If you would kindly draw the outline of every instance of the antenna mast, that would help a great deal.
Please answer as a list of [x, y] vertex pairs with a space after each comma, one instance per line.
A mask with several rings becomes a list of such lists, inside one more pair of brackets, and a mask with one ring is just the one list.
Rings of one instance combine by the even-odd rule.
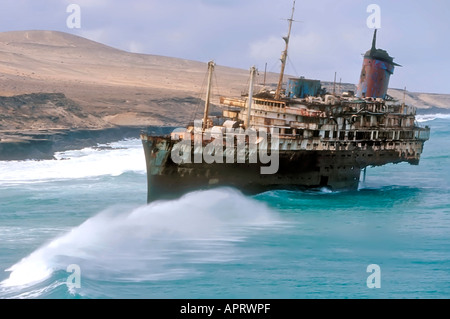
[[284, 76], [285, 68], [287, 59], [288, 49], [289, 42], [292, 25], [294, 15], [295, 7], [295, 2], [297, 1], [293, 0], [293, 5], [291, 17], [288, 21], [289, 22], [288, 35], [282, 38], [285, 40], [286, 45], [285, 49], [282, 54], [281, 59], [281, 64], [282, 62], [280, 76], [277, 88], [276, 90], [275, 99], [278, 100], [280, 99], [282, 84]]

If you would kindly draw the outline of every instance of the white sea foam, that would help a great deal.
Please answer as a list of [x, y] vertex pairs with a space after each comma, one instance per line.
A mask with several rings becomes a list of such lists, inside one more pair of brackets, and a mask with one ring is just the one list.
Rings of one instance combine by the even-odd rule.
[[79, 264], [81, 271], [81, 278], [120, 281], [168, 280], [184, 276], [188, 273], [196, 273], [198, 264], [224, 262], [238, 258], [236, 251], [237, 243], [243, 240], [253, 231], [258, 231], [281, 223], [277, 214], [261, 202], [251, 199], [232, 189], [223, 188], [213, 190], [193, 192], [175, 201], [159, 201], [147, 206], [131, 209], [126, 209], [117, 207], [109, 209], [88, 220], [61, 237], [55, 239], [9, 268], [10, 276], [0, 284], [3, 288], [30, 285], [47, 279], [54, 271], [65, 270], [69, 264]]
[[75, 150], [55, 153], [56, 160], [50, 160], [36, 161], [32, 160], [22, 161], [0, 161], [0, 185], [5, 184], [14, 184], [42, 182], [56, 180], [75, 179], [102, 176], [106, 175], [117, 176], [125, 172], [131, 171], [145, 174], [145, 162], [143, 150], [141, 142], [137, 139], [132, 139], [113, 143], [106, 145], [101, 145], [95, 148], [85, 148], [81, 150]]
[[450, 119], [450, 114], [446, 114], [438, 113], [436, 114], [418, 115], [416, 115], [416, 118], [417, 122], [421, 123], [435, 120], [436, 119]]

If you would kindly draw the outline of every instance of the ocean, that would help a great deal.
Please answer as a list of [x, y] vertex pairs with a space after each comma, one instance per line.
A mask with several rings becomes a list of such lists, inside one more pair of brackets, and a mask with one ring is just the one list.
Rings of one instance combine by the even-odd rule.
[[324, 189], [316, 191], [272, 191], [253, 196], [245, 196], [235, 189], [225, 188], [194, 192], [176, 200], [146, 204], [146, 175], [143, 149], [139, 139], [129, 139], [82, 149], [55, 153], [56, 160], [0, 162], [0, 298], [77, 299], [242, 299], [380, 299], [445, 299], [450, 297], [450, 115], [436, 114], [417, 117], [421, 123], [431, 127], [431, 139], [426, 142], [420, 165], [399, 164], [367, 169], [367, 174], [358, 191], [334, 192]]

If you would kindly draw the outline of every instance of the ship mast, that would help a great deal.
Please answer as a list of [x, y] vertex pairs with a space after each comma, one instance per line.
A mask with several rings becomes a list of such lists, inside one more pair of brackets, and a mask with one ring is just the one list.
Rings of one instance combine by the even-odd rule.
[[253, 101], [254, 81], [254, 80], [256, 73], [256, 69], [254, 65], [250, 70], [250, 80], [248, 97], [247, 104], [248, 102], [247, 109], [247, 115], [246, 120], [245, 127], [247, 130], [250, 126], [251, 113], [251, 109]]
[[285, 49], [282, 54], [281, 59], [281, 64], [282, 62], [280, 76], [275, 95], [275, 99], [278, 100], [280, 99], [282, 84], [284, 76], [285, 68], [287, 60], [288, 48], [290, 36], [294, 14], [295, 8], [295, 0], [294, 0], [293, 5], [291, 17], [288, 21], [289, 22], [288, 35], [282, 38], [285, 40], [286, 45]]
[[209, 61], [208, 64], [208, 79], [206, 97], [204, 113], [203, 122], [203, 129], [207, 129], [207, 123], [209, 110], [210, 102], [211, 91], [212, 81], [212, 75], [214, 70], [215, 64], [213, 61]]

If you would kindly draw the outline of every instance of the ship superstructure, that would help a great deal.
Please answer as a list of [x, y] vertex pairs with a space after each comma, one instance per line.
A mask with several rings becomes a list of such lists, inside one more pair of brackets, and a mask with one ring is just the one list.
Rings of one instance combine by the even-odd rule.
[[302, 78], [289, 78], [286, 88], [282, 88], [290, 34], [294, 12], [294, 8], [289, 23], [288, 36], [284, 38], [287, 45], [281, 56], [282, 67], [276, 91], [263, 90], [254, 94], [255, 67], [250, 68], [250, 83], [248, 93], [240, 97], [221, 97], [220, 102], [223, 108], [223, 117], [219, 124], [209, 117], [211, 78], [215, 66], [213, 62], [208, 63], [209, 80], [203, 118], [184, 129], [178, 130], [167, 136], [153, 136], [144, 132], [141, 137], [146, 155], [148, 183], [148, 201], [163, 198], [172, 198], [193, 190], [221, 186], [230, 186], [250, 194], [273, 189], [304, 188], [357, 189], [362, 170], [369, 166], [379, 166], [391, 163], [407, 162], [414, 165], [418, 165], [425, 141], [429, 139], [431, 129], [419, 127], [415, 121], [416, 109], [392, 99], [387, 94], [389, 79], [397, 65], [385, 50], [376, 49], [376, 30], [373, 38], [372, 47], [364, 56], [363, 66], [357, 92], [345, 92], [339, 95], [326, 93], [319, 81]]

